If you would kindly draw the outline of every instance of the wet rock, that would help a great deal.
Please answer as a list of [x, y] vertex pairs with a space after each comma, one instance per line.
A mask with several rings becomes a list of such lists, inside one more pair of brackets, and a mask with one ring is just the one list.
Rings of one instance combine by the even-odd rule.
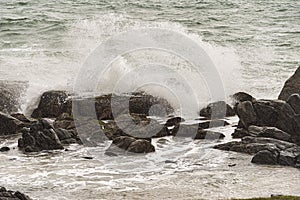
[[216, 101], [218, 102], [211, 103], [205, 108], [201, 109], [200, 112], [200, 116], [204, 117], [208, 119], [221, 119], [225, 117], [235, 116], [235, 112], [233, 109], [230, 105], [226, 104], [226, 102], [222, 101]]
[[300, 114], [300, 95], [298, 94], [293, 94], [288, 98], [287, 102], [292, 108], [296, 114]]
[[67, 109], [65, 104], [68, 97], [67, 93], [64, 91], [46, 91], [48, 92], [44, 92], [40, 98], [40, 100], [38, 106], [33, 112], [31, 116], [31, 117], [36, 118], [55, 118], [68, 110], [65, 109]]
[[0, 152], [5, 152], [10, 151], [10, 148], [8, 147], [2, 147], [1, 149], [0, 147]]
[[235, 102], [235, 103], [239, 103], [247, 101], [253, 102], [251, 103], [255, 102], [256, 99], [249, 94], [244, 92], [237, 92], [239, 93], [234, 93], [236, 94], [232, 95], [232, 97]]
[[[111, 120], [122, 114], [127, 113], [132, 114], [136, 114], [148, 116], [151, 108], [155, 105], [159, 105], [167, 111], [165, 112], [169, 114], [173, 112], [173, 109], [168, 102], [164, 99], [160, 98], [144, 93], [140, 92], [141, 93], [136, 93], [125, 95], [120, 95], [110, 94], [99, 96], [95, 98], [89, 98], [73, 100], [76, 104], [76, 109], [77, 115], [88, 116], [92, 113], [96, 113], [97, 118], [100, 120]], [[92, 104], [96, 105], [91, 107], [91, 103]], [[129, 106], [125, 107], [127, 106], [129, 102]]]
[[16, 134], [21, 128], [25, 126], [26, 125], [19, 120], [7, 114], [0, 112], [0, 136], [3, 135], [9, 135]]
[[225, 138], [225, 135], [221, 133], [213, 131], [207, 130], [203, 130], [199, 129], [195, 137], [193, 138], [195, 139], [199, 139], [214, 140], [221, 139]]
[[110, 147], [106, 150], [106, 154], [111, 153], [115, 154], [116, 153], [132, 152], [133, 153], [147, 153], [154, 152], [155, 150], [154, 146], [150, 143], [152, 142], [147, 140], [142, 139], [138, 139], [128, 136], [122, 136], [114, 139]]
[[298, 67], [298, 68], [294, 74], [285, 82], [283, 89], [282, 89], [278, 98], [280, 100], [282, 100], [287, 101], [289, 97], [293, 94], [300, 94], [300, 67]]
[[223, 120], [210, 120], [212, 121], [208, 121], [199, 123], [199, 128], [204, 129], [206, 129], [216, 127], [226, 126], [230, 124], [227, 121]]
[[173, 117], [169, 119], [168, 119], [165, 124], [167, 126], [172, 127], [170, 126], [175, 126], [179, 124], [180, 124], [180, 123], [185, 121], [183, 118], [179, 117]]
[[277, 158], [278, 154], [275, 153], [267, 150], [262, 150], [255, 154], [251, 161], [252, 163], [259, 164], [272, 165], [276, 165], [277, 163]]
[[289, 134], [274, 127], [264, 127], [250, 126], [248, 129], [249, 133], [258, 137], [272, 138], [284, 141], [291, 142], [292, 142], [292, 138]]
[[45, 150], [47, 150], [64, 149], [61, 142], [60, 141], [52, 126], [45, 120], [39, 120], [31, 125], [29, 130], [27, 130], [23, 129], [22, 138], [19, 139], [18, 143], [18, 147], [22, 150], [26, 152], [35, 152]]
[[140, 139], [138, 140], [137, 140], [131, 143], [127, 150], [130, 152], [137, 153], [147, 153], [154, 152], [155, 150], [154, 146], [149, 141]]
[[258, 164], [279, 165], [283, 165], [295, 167], [298, 167], [297, 162], [298, 156], [300, 156], [300, 147], [292, 143], [287, 142], [271, 138], [249, 137], [245, 137], [240, 141], [234, 141], [227, 143], [214, 146], [214, 148], [222, 150], [239, 152], [244, 153], [251, 154], [255, 154], [251, 162]]
[[249, 131], [243, 128], [237, 128], [233, 131], [235, 132], [231, 134], [232, 138], [242, 138], [248, 136], [254, 136], [250, 133], [249, 132]]
[[71, 117], [68, 113], [64, 113], [62, 114], [58, 117], [57, 117], [53, 123], [54, 128], [60, 128], [68, 130], [73, 130], [77, 127], [75, 127], [75, 122], [72, 116]]
[[81, 140], [78, 135], [76, 131], [74, 130], [67, 130], [60, 128], [56, 129], [54, 129], [54, 130], [57, 135], [59, 139], [62, 144], [73, 144], [75, 143], [82, 144]]
[[240, 118], [240, 120], [247, 129], [251, 125], [259, 126], [274, 127], [283, 131], [287, 133], [293, 137], [295, 141], [299, 140], [300, 136], [300, 117], [296, 114], [291, 106], [287, 103], [283, 101], [277, 100], [257, 100], [253, 103], [247, 101], [243, 102], [238, 105], [238, 115]]
[[243, 126], [247, 128], [248, 126], [256, 123], [257, 121], [257, 116], [253, 106], [251, 102], [249, 101], [245, 101], [243, 102], [238, 104], [237, 107], [237, 114], [239, 117], [243, 125]]
[[2, 187], [0, 187], [0, 200], [32, 200], [31, 198], [24, 194], [18, 191], [14, 192], [15, 191], [6, 190], [6, 188]]

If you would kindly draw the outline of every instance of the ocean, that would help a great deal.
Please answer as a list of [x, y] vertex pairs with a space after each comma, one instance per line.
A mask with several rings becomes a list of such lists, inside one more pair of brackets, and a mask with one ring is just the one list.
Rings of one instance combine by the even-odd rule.
[[[218, 70], [223, 83], [226, 99], [235, 92], [242, 91], [249, 93], [255, 97], [276, 99], [286, 79], [291, 76], [300, 63], [300, 1], [296, 0], [267, 1], [255, 0], [250, 1], [234, 0], [176, 0], [161, 1], [157, 0], [100, 0], [63, 0], [44, 1], [40, 0], [0, 0], [0, 81], [15, 83], [26, 86], [20, 98], [20, 111], [28, 115], [37, 105], [37, 101], [42, 92], [53, 89], [73, 91], [79, 73], [91, 53], [106, 40], [114, 36], [127, 31], [154, 28], [165, 29], [185, 34], [199, 45], [207, 54]], [[0, 185], [20, 190], [37, 199], [138, 199], [142, 198], [155, 199], [171, 198], [186, 199], [198, 198], [211, 199], [221, 199], [235, 197], [244, 197], [267, 196], [273, 193], [285, 193], [299, 195], [299, 171], [290, 168], [258, 166], [250, 164], [250, 156], [227, 152], [221, 152], [208, 148], [214, 143], [204, 141], [174, 140], [170, 138], [167, 146], [156, 143], [157, 154], [131, 158], [125, 156], [118, 159], [106, 157], [90, 161], [85, 160], [80, 157], [94, 150], [102, 155], [103, 149], [94, 149], [72, 145], [69, 152], [58, 152], [41, 154], [34, 156], [22, 155], [16, 149], [0, 157]], [[98, 87], [99, 92], [109, 92], [113, 86], [133, 63], [121, 59], [112, 65], [114, 70], [106, 76]], [[206, 86], [200, 82], [193, 81], [192, 74], [180, 60], [169, 65], [186, 79], [191, 79], [190, 86], [200, 91]], [[150, 59], [170, 63], [174, 58], [155, 52]], [[197, 101], [206, 104], [212, 100], [209, 96], [201, 93], [196, 95]], [[161, 88], [146, 88], [158, 96], [166, 94]], [[135, 57], [142, 62], [150, 61], [146, 54], [136, 53]], [[3, 144], [13, 147], [16, 143], [15, 139], [7, 138]], [[184, 95], [184, 87], [173, 85], [179, 96]], [[130, 84], [137, 87], [141, 80], [130, 78]], [[167, 77], [167, 72], [156, 67], [157, 74]], [[228, 168], [228, 163], [239, 163], [237, 168]], [[229, 136], [233, 129], [226, 127], [223, 131]], [[232, 118], [233, 123], [237, 123], [237, 118]], [[152, 75], [154, 80], [161, 77]], [[173, 161], [166, 164], [166, 160]]]

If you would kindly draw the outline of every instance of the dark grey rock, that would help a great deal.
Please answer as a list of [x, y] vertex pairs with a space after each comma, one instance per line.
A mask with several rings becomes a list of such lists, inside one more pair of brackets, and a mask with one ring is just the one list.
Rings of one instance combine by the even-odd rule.
[[26, 125], [19, 120], [15, 118], [10, 116], [10, 115], [0, 112], [0, 136], [7, 135], [17, 134], [17, 133], [21, 128], [25, 126]]
[[255, 154], [251, 161], [252, 163], [259, 164], [272, 165], [276, 165], [278, 161], [277, 160], [277, 156], [279, 156], [275, 153], [267, 150], [262, 150]]
[[0, 187], [0, 200], [32, 200], [31, 198], [24, 194], [18, 191], [14, 192], [15, 191], [6, 190], [6, 188], [2, 187]]
[[285, 83], [282, 90], [281, 91], [279, 96], [278, 99], [282, 100], [287, 101], [289, 97], [293, 94], [300, 94], [300, 67], [298, 67], [296, 71]]
[[257, 115], [255, 111], [251, 102], [249, 101], [245, 101], [240, 103], [237, 105], [237, 114], [239, 117], [244, 127], [248, 128], [248, 126], [255, 124], [256, 124], [257, 120]]
[[225, 117], [235, 116], [235, 112], [233, 109], [230, 105], [226, 104], [226, 102], [222, 101], [218, 101], [216, 102], [210, 103], [208, 106], [200, 110], [200, 116], [204, 117], [208, 119], [221, 119]]
[[0, 152], [5, 152], [10, 151], [10, 148], [8, 147], [1, 147], [0, 150]]
[[298, 94], [293, 94], [288, 98], [287, 102], [292, 108], [296, 114], [300, 114], [300, 95]]
[[55, 118], [62, 114], [63, 113], [67, 112], [66, 103], [68, 96], [68, 94], [64, 91], [46, 91], [48, 92], [44, 92], [40, 98], [40, 100], [38, 106], [33, 112], [31, 116], [31, 117], [36, 118]]

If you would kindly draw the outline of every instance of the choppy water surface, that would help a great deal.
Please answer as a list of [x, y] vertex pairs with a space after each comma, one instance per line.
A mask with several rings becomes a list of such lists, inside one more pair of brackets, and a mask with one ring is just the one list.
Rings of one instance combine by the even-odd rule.
[[[291, 75], [300, 62], [300, 2], [293, 0], [271, 1], [243, 1], [239, 0], [201, 1], [158, 1], [154, 0], [140, 1], [133, 0], [127, 1], [53, 1], [49, 2], [38, 0], [27, 1], [3, 0], [0, 4], [0, 80], [25, 82], [28, 87], [22, 98], [22, 112], [28, 112], [36, 105], [35, 101], [42, 91], [50, 89], [70, 89], [79, 70], [88, 54], [108, 37], [126, 30], [151, 27], [165, 28], [186, 33], [200, 44], [209, 55], [221, 73], [227, 94], [242, 90], [250, 93], [257, 97], [276, 98], [286, 78]], [[0, 154], [0, 184], [14, 190], [19, 189], [38, 199], [138, 199], [142, 198], [157, 199], [177, 198], [186, 199], [198, 198], [219, 199], [239, 197], [268, 196], [275, 193], [300, 195], [299, 170], [283, 167], [256, 166], [250, 163], [251, 156], [236, 153], [215, 151], [209, 148], [213, 143], [175, 139], [169, 138], [169, 142], [163, 145], [155, 142], [157, 153], [136, 157], [121, 156], [117, 158], [102, 155], [107, 145], [93, 150], [98, 151], [99, 159], [87, 160], [81, 158], [93, 149], [76, 146], [70, 146], [70, 151], [62, 152], [45, 153], [34, 155], [24, 155], [15, 150]], [[1, 145], [17, 146], [15, 139], [1, 139]], [[228, 141], [233, 129], [228, 127], [221, 131], [226, 132]], [[238, 164], [230, 168], [228, 164]]]

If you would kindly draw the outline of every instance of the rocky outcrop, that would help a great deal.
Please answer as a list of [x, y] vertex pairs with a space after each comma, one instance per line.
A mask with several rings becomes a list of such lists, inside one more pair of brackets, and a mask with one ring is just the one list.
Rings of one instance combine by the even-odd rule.
[[7, 114], [0, 112], [0, 136], [7, 135], [17, 134], [17, 133], [21, 128], [25, 126], [26, 125], [19, 120]]
[[[275, 127], [289, 134], [297, 144], [299, 142], [300, 132], [300, 123], [298, 114], [296, 114], [294, 110], [289, 103], [283, 101], [277, 100], [257, 100], [254, 102], [247, 101], [240, 103], [237, 107], [237, 113], [239, 117], [241, 122], [246, 129], [251, 125], [260, 126]], [[299, 106], [300, 102], [297, 103]]]
[[258, 164], [285, 165], [295, 167], [300, 167], [299, 163], [300, 151], [300, 147], [292, 143], [271, 138], [255, 137], [248, 136], [239, 141], [234, 141], [227, 143], [214, 146], [214, 148], [227, 151], [232, 151], [250, 154], [253, 155], [252, 162]]
[[0, 187], [0, 200], [32, 200], [31, 198], [24, 194], [18, 191], [14, 192], [15, 191], [7, 190], [6, 188], [2, 187]]
[[279, 95], [278, 99], [281, 100], [287, 101], [289, 97], [293, 94], [300, 94], [300, 67], [298, 67], [298, 68], [294, 74], [286, 81], [282, 90]]
[[46, 120], [42, 119], [41, 119], [36, 122], [32, 123], [29, 128], [24, 128], [19, 131], [22, 133], [22, 138], [19, 139], [18, 143], [18, 147], [25, 152], [36, 152], [44, 150], [51, 150], [64, 149], [63, 144], [78, 143], [80, 143], [80, 139], [78, 137], [76, 132], [74, 131], [70, 131], [62, 129], [54, 129]]
[[31, 117], [36, 118], [55, 118], [62, 114], [62, 113], [67, 112], [66, 101], [68, 97], [68, 94], [64, 91], [46, 91], [48, 92], [44, 92], [40, 98], [40, 100], [38, 106], [33, 112], [31, 116]]
[[230, 105], [226, 104], [226, 102], [222, 101], [216, 101], [218, 102], [211, 103], [206, 107], [200, 110], [200, 116], [204, 117], [208, 119], [221, 119], [225, 117], [235, 116], [235, 112], [233, 109]]
[[110, 147], [106, 150], [106, 154], [112, 154], [128, 152], [135, 153], [147, 153], [154, 152], [155, 150], [154, 146], [151, 143], [151, 141], [143, 139], [138, 139], [128, 136], [121, 136], [113, 139], [113, 141]]
[[[88, 117], [95, 113], [99, 120], [111, 120], [115, 117], [123, 113], [129, 112], [130, 114], [135, 113], [135, 114], [148, 115], [151, 107], [158, 104], [165, 109], [167, 114], [173, 113], [173, 108], [165, 99], [153, 96], [142, 92], [138, 93], [119, 95], [111, 94], [103, 95], [95, 97], [80, 97], [72, 98], [68, 97], [67, 92], [63, 91], [49, 91], [42, 94], [38, 107], [33, 111], [32, 116], [34, 118], [56, 118], [65, 113], [72, 115], [73, 103], [75, 106], [74, 108], [77, 115], [84, 117]], [[127, 106], [129, 102], [129, 107]]]

